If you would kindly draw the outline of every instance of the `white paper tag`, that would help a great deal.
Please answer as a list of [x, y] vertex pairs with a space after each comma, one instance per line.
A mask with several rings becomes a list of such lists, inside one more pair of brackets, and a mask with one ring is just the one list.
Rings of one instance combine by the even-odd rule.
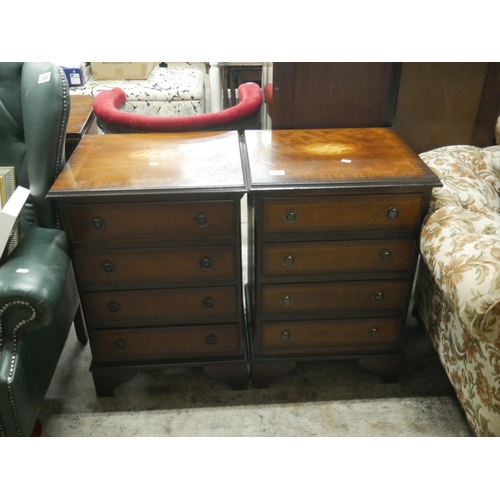
[[81, 83], [80, 74], [76, 72], [74, 73], [70, 73], [70, 83], [73, 85], [80, 85]]
[[342, 159], [341, 162], [347, 163], [351, 163], [351, 160], [347, 159]]
[[283, 170], [270, 170], [268, 175], [275, 176], [285, 175], [285, 171]]
[[29, 272], [29, 269], [20, 268], [15, 271], [18, 273], [25, 274]]
[[38, 84], [46, 83], [46, 82], [50, 81], [51, 77], [51, 72], [47, 72], [39, 75]]

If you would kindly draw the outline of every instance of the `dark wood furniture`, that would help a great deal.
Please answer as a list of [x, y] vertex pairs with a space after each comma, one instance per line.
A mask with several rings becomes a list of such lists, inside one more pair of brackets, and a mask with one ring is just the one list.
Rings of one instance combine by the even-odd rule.
[[68, 160], [85, 134], [98, 134], [98, 126], [93, 111], [93, 96], [72, 95], [70, 98], [70, 113], [67, 128], [65, 148], [66, 150], [66, 159]]
[[392, 126], [405, 141], [417, 153], [452, 144], [469, 144], [482, 147], [494, 144], [494, 127], [500, 112], [500, 62], [414, 62], [394, 63], [362, 62], [358, 63], [312, 62], [303, 63], [273, 62], [272, 129], [283, 129], [369, 127]]
[[401, 63], [367, 63], [299, 62], [297, 63], [273, 63], [273, 88], [272, 125], [273, 129], [337, 128], [359, 127], [376, 127], [391, 126], [395, 112], [401, 68]]
[[394, 128], [418, 154], [442, 146], [458, 144], [468, 144], [480, 147], [486, 147], [494, 144], [494, 127], [500, 112], [500, 63], [474, 62], [433, 62], [403, 63], [397, 108], [394, 121]]
[[242, 157], [249, 188], [249, 269], [247, 305], [252, 309], [249, 314], [252, 381], [254, 387], [265, 386], [271, 379], [292, 369], [297, 361], [308, 359], [347, 357], [357, 358], [362, 366], [389, 380], [395, 380], [401, 359], [401, 336], [404, 328], [418, 253], [419, 230], [428, 206], [432, 188], [440, 184], [436, 176], [400, 138], [391, 128], [359, 128], [350, 129], [246, 131]]
[[[262, 69], [263, 63], [261, 62], [254, 63], [234, 62], [222, 62], [218, 63], [221, 73], [221, 77], [223, 97], [223, 109], [237, 105], [236, 90], [242, 83], [250, 82], [254, 82], [261, 85], [262, 75]], [[230, 99], [228, 93], [228, 89], [230, 93]]]
[[134, 376], [137, 369], [179, 364], [190, 366], [202, 365], [206, 373], [231, 383], [235, 387], [247, 387], [248, 381], [241, 270], [240, 202], [245, 188], [239, 153], [239, 136], [237, 132], [213, 132], [209, 133], [162, 134], [85, 135], [73, 155], [70, 163], [60, 174], [49, 194], [60, 206], [63, 222], [69, 239], [93, 357], [91, 368], [98, 396], [111, 395], [115, 387]]

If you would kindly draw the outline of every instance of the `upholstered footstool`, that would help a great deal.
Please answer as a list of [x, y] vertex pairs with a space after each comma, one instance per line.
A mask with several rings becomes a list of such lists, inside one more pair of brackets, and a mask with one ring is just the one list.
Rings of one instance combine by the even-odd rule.
[[205, 113], [205, 78], [203, 72], [197, 69], [185, 68], [164, 68], [156, 65], [147, 80], [95, 80], [92, 76], [83, 86], [70, 88], [71, 95], [90, 95], [95, 97], [103, 90], [110, 90], [116, 87], [122, 88], [128, 96], [123, 109], [127, 111], [150, 115], [175, 116], [187, 116]]

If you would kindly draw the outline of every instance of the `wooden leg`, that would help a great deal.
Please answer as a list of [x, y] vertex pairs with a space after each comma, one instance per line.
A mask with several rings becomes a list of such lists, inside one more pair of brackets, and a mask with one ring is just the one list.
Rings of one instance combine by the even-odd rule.
[[88, 336], [84, 317], [81, 305], [80, 303], [74, 318], [74, 325], [77, 337], [79, 341], [82, 345], [86, 345], [88, 341]]
[[41, 421], [37, 418], [33, 429], [31, 435], [31, 437], [40, 437], [42, 436], [43, 426]]
[[393, 355], [366, 357], [358, 359], [358, 362], [361, 367], [375, 374], [385, 383], [392, 383], [397, 381], [402, 361], [402, 354], [393, 354]]
[[136, 368], [99, 368], [91, 367], [91, 370], [94, 382], [96, 393], [98, 397], [109, 397], [113, 396], [115, 388], [124, 383], [129, 381], [134, 378], [137, 372]]
[[271, 381], [293, 370], [297, 366], [295, 361], [270, 362], [258, 361], [251, 361], [251, 382], [253, 388], [267, 388]]
[[416, 306], [414, 305], [413, 304], [411, 315], [412, 313], [412, 316], [418, 323], [421, 327], [423, 324], [423, 323], [418, 310]]
[[248, 363], [244, 362], [235, 362], [233, 363], [209, 364], [203, 366], [203, 369], [206, 374], [211, 377], [228, 383], [234, 390], [241, 390], [248, 389], [250, 380]]

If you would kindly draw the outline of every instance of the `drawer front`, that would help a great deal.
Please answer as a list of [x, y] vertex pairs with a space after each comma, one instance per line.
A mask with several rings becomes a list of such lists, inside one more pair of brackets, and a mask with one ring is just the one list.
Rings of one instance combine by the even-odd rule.
[[86, 293], [89, 319], [95, 327], [118, 326], [134, 326], [158, 324], [173, 324], [180, 321], [193, 323], [211, 320], [230, 318], [235, 319], [238, 315], [236, 287], [207, 287], [203, 288], [188, 288], [149, 290], [96, 292]]
[[263, 323], [261, 329], [260, 352], [270, 354], [333, 354], [337, 352], [345, 352], [351, 350], [359, 351], [361, 346], [368, 349], [397, 343], [401, 320], [397, 318], [370, 318], [368, 319], [332, 320], [318, 321], [288, 321]]
[[375, 272], [404, 271], [409, 269], [415, 249], [415, 240], [405, 239], [401, 240], [364, 240], [329, 242], [291, 243], [262, 244], [263, 270], [263, 276], [357, 272], [364, 272], [371, 271]]
[[286, 313], [325, 313], [332, 312], [402, 310], [405, 303], [408, 281], [386, 280], [388, 281], [372, 281], [294, 284], [262, 285], [261, 290], [262, 296], [261, 301], [263, 314]]
[[99, 330], [94, 332], [92, 340], [92, 350], [94, 359], [99, 362], [123, 360], [163, 360], [179, 358], [190, 359], [243, 355], [237, 323], [227, 325], [215, 325], [134, 329]]
[[144, 241], [171, 239], [218, 237], [235, 237], [234, 201], [201, 201], [199, 202], [175, 202], [129, 203], [76, 205], [67, 207], [73, 241], [78, 242], [123, 241], [127, 240]]
[[419, 222], [423, 198], [420, 194], [401, 195], [377, 195], [337, 196], [265, 199], [263, 203], [263, 233], [327, 232], [334, 231], [380, 230], [417, 230]]
[[153, 248], [145, 249], [109, 250], [83, 250], [74, 252], [76, 265], [79, 271], [84, 284], [104, 284], [133, 283], [137, 285], [158, 283], [182, 280], [232, 279], [236, 277], [235, 252], [235, 247], [231, 245], [225, 246]]

